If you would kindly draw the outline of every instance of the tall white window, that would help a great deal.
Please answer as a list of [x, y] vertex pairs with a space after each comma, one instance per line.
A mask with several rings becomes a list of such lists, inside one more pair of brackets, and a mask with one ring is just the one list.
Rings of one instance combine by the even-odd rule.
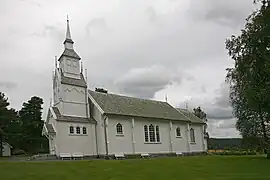
[[190, 139], [192, 143], [195, 143], [195, 132], [193, 128], [191, 128], [190, 131]]
[[160, 142], [160, 131], [159, 126], [155, 126], [152, 124], [148, 126], [146, 125], [144, 125], [144, 132], [145, 138], [145, 142], [149, 142], [154, 143]]
[[122, 124], [118, 123], [116, 126], [116, 131], [117, 135], [123, 135], [123, 128]]

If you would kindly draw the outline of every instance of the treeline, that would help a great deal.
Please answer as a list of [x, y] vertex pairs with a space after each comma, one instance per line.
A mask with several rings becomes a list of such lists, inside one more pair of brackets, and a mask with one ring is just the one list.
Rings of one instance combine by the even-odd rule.
[[217, 150], [234, 149], [242, 149], [244, 146], [243, 142], [241, 138], [209, 138], [208, 141], [208, 149], [211, 150]]
[[208, 149], [211, 150], [250, 150], [254, 151], [259, 152], [263, 151], [263, 147], [261, 143], [263, 142], [263, 138], [259, 139], [255, 139], [239, 138], [209, 138], [208, 141]]
[[[43, 99], [39, 97], [33, 96], [29, 101], [22, 103], [22, 108], [18, 111], [12, 108], [9, 108], [10, 103], [4, 93], [0, 92], [0, 150], [2, 147], [3, 142], [8, 142], [13, 148], [13, 154], [33, 153], [48, 152], [48, 140], [44, 137], [42, 135], [43, 122], [41, 118], [42, 118], [42, 111]], [[0, 156], [2, 156], [2, 151], [0, 151]]]

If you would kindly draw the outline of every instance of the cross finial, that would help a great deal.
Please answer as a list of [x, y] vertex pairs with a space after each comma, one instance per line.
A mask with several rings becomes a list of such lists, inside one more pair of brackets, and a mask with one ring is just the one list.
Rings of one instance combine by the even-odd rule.
[[69, 18], [67, 14], [67, 21], [69, 21]]

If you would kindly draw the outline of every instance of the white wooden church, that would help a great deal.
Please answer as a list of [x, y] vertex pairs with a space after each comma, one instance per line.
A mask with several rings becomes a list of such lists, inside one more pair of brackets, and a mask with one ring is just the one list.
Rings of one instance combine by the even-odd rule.
[[80, 56], [75, 52], [69, 26], [69, 22], [67, 19], [67, 25], [66, 38], [64, 42], [64, 51], [56, 62], [53, 80], [53, 102], [48, 110], [42, 133], [45, 136], [49, 139], [49, 145], [50, 153], [59, 157], [92, 156], [119, 156], [137, 154], [158, 154], [177, 153], [175, 154], [198, 152], [203, 152], [207, 150], [207, 143], [205, 133], [206, 124], [201, 120], [185, 109], [176, 109], [166, 102], [143, 99], [96, 91], [88, 89], [87, 82], [82, 72]]

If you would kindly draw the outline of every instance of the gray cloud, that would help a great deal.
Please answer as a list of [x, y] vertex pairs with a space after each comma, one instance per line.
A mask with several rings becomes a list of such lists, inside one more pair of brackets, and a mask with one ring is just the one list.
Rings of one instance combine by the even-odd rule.
[[17, 84], [12, 82], [4, 81], [0, 81], [0, 87], [3, 88], [10, 90], [15, 89], [17, 86]]
[[149, 7], [145, 10], [145, 14], [146, 13], [148, 17], [150, 22], [154, 22], [157, 18], [157, 14], [154, 8], [153, 7]]
[[216, 96], [213, 103], [214, 108], [208, 110], [208, 118], [215, 119], [229, 119], [233, 118], [232, 107], [230, 106], [229, 97], [230, 92], [229, 91], [229, 85], [223, 82], [218, 90], [216, 90]]
[[[236, 24], [244, 24], [244, 19], [252, 9], [252, 2], [244, 1], [226, 1], [222, 2], [201, 0], [197, 1], [192, 0], [180, 1], [173, 0], [159, 1], [154, 0], [118, 1], [105, 0], [99, 1], [82, 1], [60, 0], [51, 2], [27, 0], [20, 3], [14, 0], [0, 2], [0, 17], [1, 25], [0, 32], [1, 46], [0, 51], [2, 59], [0, 70], [0, 82], [14, 82], [17, 86], [11, 90], [1, 86], [9, 98], [13, 108], [20, 108], [22, 103], [34, 95], [43, 96], [45, 103], [45, 112], [51, 97], [52, 88], [51, 76], [54, 63], [54, 56], [63, 52], [63, 46], [66, 24], [66, 13], [70, 16], [71, 32], [76, 52], [82, 57], [84, 67], [88, 69], [88, 78], [89, 88], [103, 87], [114, 93], [120, 93], [140, 97], [164, 100], [164, 94], [168, 95], [169, 104], [180, 105], [182, 101], [189, 99], [189, 107], [195, 107], [199, 105], [214, 118], [229, 117], [224, 111], [227, 107], [221, 97], [221, 93], [215, 89], [220, 89], [220, 82], [224, 81], [224, 74], [225, 68], [230, 67], [232, 63], [224, 50], [224, 41], [229, 35], [238, 33], [241, 27], [236, 29]], [[226, 136], [225, 130], [218, 130], [221, 132], [215, 132], [213, 127], [213, 132], [220, 136]], [[41, 8], [35, 8], [30, 2], [37, 2]], [[215, 11], [221, 7], [224, 7], [225, 11]], [[219, 19], [227, 19], [228, 23], [224, 23]], [[233, 16], [225, 14], [227, 9]], [[236, 5], [239, 14], [234, 10]], [[213, 122], [220, 122], [216, 118]]]
[[229, 94], [230, 96], [229, 84], [226, 83], [222, 83], [220, 89], [217, 90], [218, 95], [217, 96], [215, 99], [215, 104], [220, 107], [225, 108], [226, 108], [230, 107]]
[[33, 0], [18, 0], [21, 2], [25, 3], [36, 6], [36, 7], [41, 8], [41, 4]]
[[240, 137], [239, 132], [236, 130], [235, 125], [236, 121], [235, 119], [219, 120], [214, 120], [210, 119], [208, 122], [208, 129], [207, 127], [209, 134], [210, 132], [210, 137], [226, 137], [231, 138]]
[[94, 36], [99, 35], [99, 36], [103, 34], [104, 36], [104, 33], [107, 33], [111, 31], [107, 25], [107, 24], [104, 18], [93, 18], [85, 27], [87, 35], [89, 35]]
[[45, 25], [42, 32], [35, 32], [28, 34], [31, 36], [44, 37], [49, 36], [53, 38], [57, 38], [59, 40], [63, 40], [65, 34], [64, 33], [64, 29], [62, 28], [60, 29], [59, 27], [51, 25]]
[[148, 98], [153, 98], [156, 92], [157, 92], [175, 83], [177, 84], [181, 84], [182, 79], [184, 78], [182, 74], [172, 73], [170, 70], [172, 69], [167, 69], [166, 67], [158, 65], [154, 65], [156, 66], [146, 67], [148, 68], [142, 68], [132, 69], [129, 71], [122, 77], [116, 81], [116, 85], [118, 86], [120, 92], [123, 93], [128, 94], [139, 97]]
[[250, 9], [254, 8], [256, 7], [252, 4], [252, 0], [248, 3], [247, 4], [247, 0], [236, 0], [238, 1], [232, 0], [221, 1], [213, 0], [202, 0], [200, 1], [191, 1], [191, 13], [193, 14], [193, 18], [199, 20], [205, 20], [214, 22], [221, 25], [229, 26], [235, 28], [243, 25], [244, 21], [243, 20], [247, 18], [250, 13]]

